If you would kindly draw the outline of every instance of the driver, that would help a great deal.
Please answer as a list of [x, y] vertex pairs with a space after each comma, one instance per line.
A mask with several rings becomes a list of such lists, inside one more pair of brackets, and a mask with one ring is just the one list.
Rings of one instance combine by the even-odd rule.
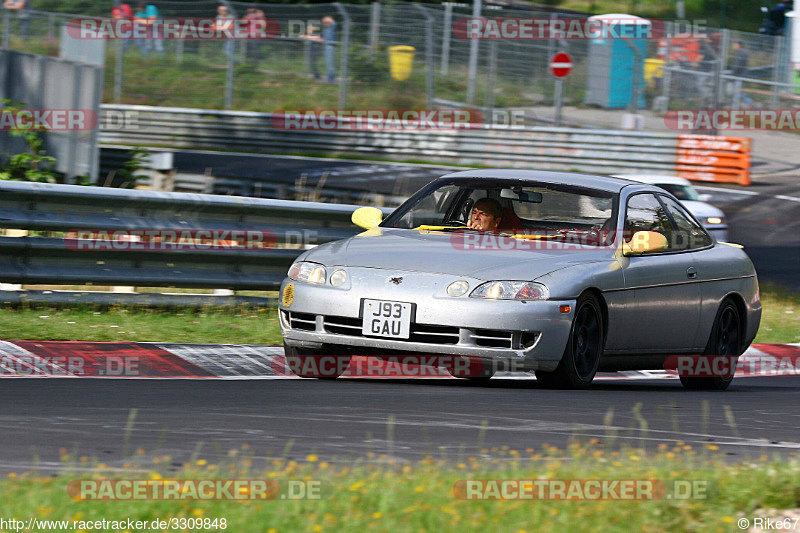
[[499, 202], [489, 197], [480, 199], [474, 204], [467, 226], [471, 229], [496, 232], [502, 218], [503, 208]]

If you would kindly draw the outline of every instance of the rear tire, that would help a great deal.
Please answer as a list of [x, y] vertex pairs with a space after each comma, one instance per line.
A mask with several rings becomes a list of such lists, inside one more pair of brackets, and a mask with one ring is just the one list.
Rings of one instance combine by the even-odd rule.
[[335, 379], [339, 377], [348, 367], [351, 357], [347, 355], [340, 355], [332, 354], [330, 350], [317, 350], [288, 346], [284, 344], [284, 351], [287, 369], [302, 378]]
[[[703, 354], [707, 356], [718, 356], [732, 357], [732, 367], [736, 366], [736, 356], [742, 355], [742, 342], [743, 334], [739, 310], [732, 298], [727, 298], [721, 304], [714, 321], [710, 337]], [[734, 375], [728, 376], [705, 376], [701, 377], [679, 376], [683, 387], [690, 390], [726, 390], [732, 382]]]
[[559, 364], [555, 371], [548, 372], [538, 370], [534, 373], [540, 384], [546, 388], [565, 389], [585, 389], [590, 385], [596, 373], [604, 350], [605, 332], [600, 302], [597, 297], [590, 293], [585, 293], [579, 297], [575, 307], [575, 312], [566, 348]]

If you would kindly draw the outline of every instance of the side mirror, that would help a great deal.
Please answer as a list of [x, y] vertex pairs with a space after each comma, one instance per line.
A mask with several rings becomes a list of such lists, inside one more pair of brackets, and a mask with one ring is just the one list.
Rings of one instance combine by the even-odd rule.
[[383, 214], [380, 209], [373, 207], [361, 207], [353, 212], [351, 219], [354, 224], [364, 229], [369, 230], [379, 225], [383, 218]]
[[662, 251], [668, 247], [668, 243], [666, 237], [660, 233], [652, 231], [636, 231], [629, 241], [623, 241], [623, 255], [626, 256], [638, 255]]
[[708, 202], [714, 197], [710, 194], [706, 193], [703, 193], [698, 195], [700, 201], [704, 202]]

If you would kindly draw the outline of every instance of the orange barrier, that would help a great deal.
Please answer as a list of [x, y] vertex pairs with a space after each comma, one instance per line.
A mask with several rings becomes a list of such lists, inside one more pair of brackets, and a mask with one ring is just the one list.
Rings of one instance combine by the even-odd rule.
[[750, 154], [752, 146], [752, 140], [748, 138], [687, 134], [681, 134], [677, 136], [676, 163], [676, 171], [679, 176], [686, 179], [698, 181], [707, 181], [723, 183], [733, 183], [746, 186], [751, 184], [750, 174], [749, 170], [751, 165]]

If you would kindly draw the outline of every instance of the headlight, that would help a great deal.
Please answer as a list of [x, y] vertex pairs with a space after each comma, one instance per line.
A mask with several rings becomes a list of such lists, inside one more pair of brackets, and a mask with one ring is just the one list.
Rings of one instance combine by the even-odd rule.
[[714, 225], [718, 225], [723, 223], [723, 218], [719, 217], [707, 217], [706, 219], [706, 223], [709, 224]]
[[333, 272], [330, 278], [331, 285], [335, 287], [339, 287], [345, 283], [347, 279], [347, 273], [343, 270], [340, 269]]
[[288, 277], [293, 280], [307, 283], [320, 285], [325, 283], [326, 279], [326, 272], [325, 267], [317, 263], [305, 262], [296, 262], [289, 268]]
[[547, 300], [549, 297], [549, 290], [545, 285], [535, 282], [513, 281], [490, 281], [480, 285], [471, 293], [470, 297], [489, 299], [512, 300]]
[[469, 283], [463, 280], [459, 280], [450, 284], [446, 290], [447, 294], [452, 297], [457, 297], [461, 296], [467, 292], [469, 288]]

